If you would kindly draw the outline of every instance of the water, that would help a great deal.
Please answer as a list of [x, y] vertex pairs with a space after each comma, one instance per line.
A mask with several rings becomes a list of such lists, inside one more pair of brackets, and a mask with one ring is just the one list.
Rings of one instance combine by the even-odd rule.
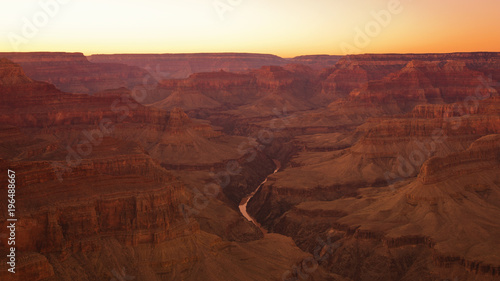
[[247, 220], [251, 222], [258, 227], [265, 233], [267, 232], [259, 223], [255, 221], [255, 219], [248, 214], [247, 209], [247, 205], [250, 200], [259, 190], [267, 181], [269, 177], [270, 176], [278, 172], [281, 167], [281, 163], [277, 160], [272, 160], [276, 163], [276, 168], [272, 174], [268, 175], [264, 181], [257, 187], [255, 191], [243, 198], [241, 202], [240, 201], [239, 209], [241, 213]]

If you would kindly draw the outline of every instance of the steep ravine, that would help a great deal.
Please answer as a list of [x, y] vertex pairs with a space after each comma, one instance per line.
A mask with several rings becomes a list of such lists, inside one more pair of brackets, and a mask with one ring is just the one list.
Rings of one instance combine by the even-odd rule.
[[[269, 176], [265, 178], [265, 179], [254, 191], [242, 199], [239, 205], [239, 209], [241, 213], [247, 220], [251, 222], [259, 228], [260, 228], [263, 233], [267, 233], [267, 230], [262, 227], [253, 217], [248, 214], [247, 209], [248, 202], [251, 200], [256, 193], [267, 181], [269, 177]], [[272, 174], [271, 175], [275, 174], [279, 171], [281, 167], [281, 163], [277, 160], [273, 159], [274, 163], [275, 161], [276, 168]]]

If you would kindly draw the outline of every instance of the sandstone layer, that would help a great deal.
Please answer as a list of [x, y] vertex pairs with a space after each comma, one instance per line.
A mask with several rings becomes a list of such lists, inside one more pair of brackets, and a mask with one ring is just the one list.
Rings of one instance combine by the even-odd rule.
[[[2, 122], [0, 129], [0, 167], [4, 170], [11, 169], [16, 171], [17, 273], [15, 277], [3, 269], [0, 274], [2, 280], [105, 280], [131, 278], [138, 280], [199, 280], [200, 276], [205, 280], [230, 279], [235, 276], [240, 280], [280, 279], [283, 273], [311, 255], [297, 248], [290, 238], [278, 234], [264, 235], [236, 211], [235, 205], [265, 177], [266, 169], [273, 170], [272, 161], [263, 154], [258, 153], [256, 162], [247, 161], [245, 153], [239, 153], [238, 146], [244, 138], [227, 136], [211, 127], [207, 122], [191, 119], [179, 108], [170, 112], [146, 107], [136, 102], [127, 89], [100, 92], [94, 96], [65, 93], [50, 84], [29, 79], [19, 65], [4, 59], [0, 61], [0, 118]], [[233, 178], [218, 195], [204, 197], [202, 207], [194, 201], [207, 182], [223, 185], [212, 178], [211, 174], [225, 171], [229, 161], [241, 164], [242, 173], [230, 174]], [[315, 280], [325, 280], [328, 273], [319, 270], [314, 276]], [[189, 206], [199, 211], [195, 213], [184, 213], [182, 206]], [[7, 214], [2, 213], [0, 224], [5, 230]], [[1, 252], [7, 252], [7, 244], [2, 235]], [[2, 200], [0, 207], [7, 210], [6, 200]], [[193, 174], [199, 174], [199, 180], [193, 180]], [[7, 260], [4, 256], [0, 261], [5, 265]], [[0, 179], [5, 182], [7, 178], [5, 173]]]
[[53, 84], [63, 91], [75, 93], [83, 93], [90, 94], [108, 89], [123, 87], [127, 87], [131, 89], [137, 86], [142, 86], [145, 78], [150, 76], [148, 72], [142, 68], [116, 63], [109, 63], [105, 64], [89, 62], [85, 56], [81, 53], [58, 53], [38, 52], [36, 53], [0, 53], [0, 58], [6, 58], [21, 65], [30, 78], [41, 81]]

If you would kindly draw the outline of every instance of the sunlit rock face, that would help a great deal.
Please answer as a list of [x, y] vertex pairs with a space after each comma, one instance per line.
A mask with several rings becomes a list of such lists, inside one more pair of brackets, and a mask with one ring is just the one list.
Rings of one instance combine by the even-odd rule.
[[81, 53], [47, 53], [40, 52], [36, 53], [0, 53], [0, 57], [9, 59], [23, 67], [28, 76], [33, 79], [50, 83], [65, 92], [90, 94], [108, 89], [123, 87], [127, 87], [131, 89], [135, 86], [142, 85], [144, 78], [148, 75], [147, 71], [141, 68], [117, 63], [103, 64], [89, 62], [85, 56]]
[[[281, 280], [308, 272], [309, 280], [485, 280], [499, 280], [500, 217], [499, 160], [500, 109], [498, 53], [468, 53], [407, 55], [309, 56], [285, 60], [276, 56], [239, 54], [95, 56], [88, 61], [80, 54], [9, 54], [17, 59], [0, 59], [0, 168], [16, 170], [19, 255], [17, 280], [106, 280], [126, 276], [140, 280]], [[178, 77], [158, 76], [139, 104], [133, 91], [139, 77], [168, 66]], [[248, 199], [245, 211], [257, 224], [253, 224], [240, 213], [240, 203]], [[7, 215], [0, 211], [0, 226], [7, 227]], [[37, 78], [32, 71], [47, 72], [45, 79]], [[0, 279], [10, 280], [10, 275], [0, 271]], [[310, 271], [310, 261], [318, 261], [318, 267]], [[89, 75], [71, 68], [93, 70]], [[86, 87], [90, 95], [72, 88]], [[0, 209], [7, 209], [6, 200], [1, 200]], [[22, 64], [37, 65], [29, 71]], [[8, 251], [2, 241], [0, 251]]]
[[[277, 234], [263, 236], [260, 230], [241, 216], [234, 206], [261, 181], [274, 167], [271, 160], [260, 151], [254, 163], [245, 161], [246, 155], [238, 151], [238, 147], [246, 138], [229, 136], [213, 128], [206, 122], [189, 118], [180, 107], [167, 111], [146, 107], [133, 100], [129, 90], [124, 88], [99, 92], [94, 96], [62, 92], [53, 85], [28, 78], [20, 66], [4, 58], [0, 62], [0, 167], [4, 170], [10, 169], [16, 172], [17, 194], [17, 273], [14, 279], [7, 270], [0, 273], [1, 280], [110, 280], [125, 275], [138, 280], [163, 280], [175, 273], [182, 280], [200, 280], [199, 270], [203, 271], [203, 280], [230, 279], [234, 276], [243, 276], [241, 280], [261, 280], [270, 277], [275, 279], [310, 255], [297, 248], [290, 238]], [[240, 162], [242, 171], [218, 194], [204, 197], [202, 207], [193, 202], [197, 190], [203, 190], [207, 182], [214, 181], [211, 175], [215, 172], [224, 172], [228, 161]], [[5, 228], [9, 223], [4, 212], [0, 218], [0, 224]], [[326, 273], [319, 272], [314, 275], [324, 280]], [[0, 250], [7, 252], [6, 243], [1, 243]], [[0, 208], [8, 209], [3, 199]], [[5, 173], [0, 179], [7, 181]], [[243, 260], [234, 259], [235, 254]]]
[[223, 53], [202, 53], [198, 54], [127, 54], [105, 55], [93, 55], [89, 57], [89, 61], [97, 63], [120, 63], [149, 69], [163, 75], [164, 78], [186, 78], [193, 73], [208, 72], [223, 70], [233, 72], [245, 71], [251, 69], [258, 68], [265, 65], [283, 65], [287, 63], [287, 60], [277, 56], [264, 54]]

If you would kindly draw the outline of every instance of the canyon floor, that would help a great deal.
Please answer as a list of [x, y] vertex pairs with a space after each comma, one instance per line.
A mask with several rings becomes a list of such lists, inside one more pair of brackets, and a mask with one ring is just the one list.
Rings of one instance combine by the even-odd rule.
[[[435, 54], [373, 54], [346, 56], [305, 56], [288, 59], [262, 54], [98, 55], [87, 57], [79, 53], [0, 53], [0, 165], [1, 169], [0, 234], [0, 280], [46, 281], [67, 280], [89, 281], [106, 280], [234, 280], [445, 281], [500, 280], [500, 52]], [[7, 170], [15, 172], [15, 197], [9, 195]], [[16, 217], [15, 245], [10, 244], [8, 227]], [[15, 275], [8, 271], [11, 247], [15, 246]], [[14, 217], [6, 211], [15, 207]]]

